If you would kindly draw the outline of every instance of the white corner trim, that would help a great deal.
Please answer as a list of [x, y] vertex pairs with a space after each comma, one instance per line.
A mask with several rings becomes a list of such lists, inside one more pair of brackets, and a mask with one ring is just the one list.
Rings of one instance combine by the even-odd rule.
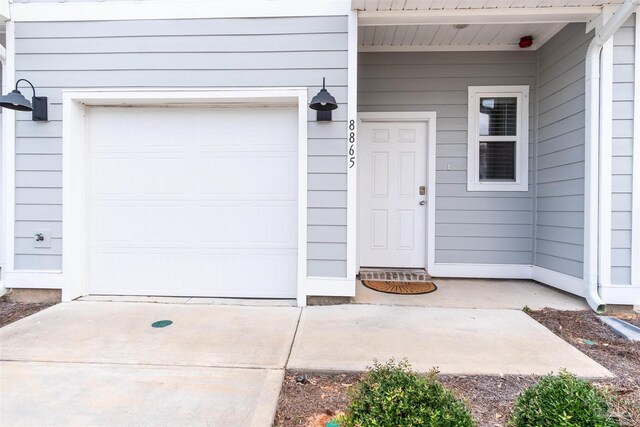
[[518, 279], [531, 279], [532, 273], [532, 266], [519, 264], [471, 264], [449, 263], [436, 263], [428, 269], [429, 274], [434, 277], [471, 278]]
[[640, 287], [640, 263], [636, 260], [640, 260], [640, 13], [636, 13], [635, 22], [635, 42], [634, 89], [633, 141], [632, 192], [632, 234], [631, 259], [636, 261], [631, 263], [631, 284], [636, 287]]
[[356, 279], [340, 278], [307, 277], [306, 282], [307, 296], [333, 296], [354, 297], [356, 288]]
[[436, 177], [437, 145], [437, 113], [433, 112], [428, 122], [428, 144], [427, 149], [428, 161], [427, 204], [427, 271], [435, 265], [436, 241], [436, 186], [437, 182]]
[[217, 90], [208, 89], [126, 90], [63, 90], [63, 224], [63, 271], [61, 284], [63, 284], [63, 300], [68, 301], [87, 293], [88, 263], [86, 257], [86, 235], [83, 231], [86, 226], [86, 207], [84, 186], [86, 133], [85, 114], [86, 106], [121, 105], [136, 105], [224, 103], [258, 103], [266, 105], [295, 105], [298, 109], [298, 198], [298, 223], [297, 300], [299, 305], [306, 305], [307, 243], [307, 106], [308, 92], [306, 88], [243, 89]]
[[[528, 184], [529, 160], [529, 98], [530, 88], [526, 85], [519, 86], [468, 86], [468, 102], [467, 180], [467, 191], [516, 191], [525, 192], [529, 190]], [[519, 123], [516, 137], [491, 137], [490, 140], [498, 141], [503, 140], [511, 141], [516, 138], [516, 149], [515, 182], [506, 182], [480, 181], [478, 167], [480, 158], [479, 149], [481, 138], [488, 138], [479, 136], [479, 99], [483, 96], [490, 97], [505, 96], [517, 98]]]
[[600, 291], [603, 301], [607, 304], [634, 305], [640, 305], [640, 287], [624, 285], [611, 285], [600, 287]]
[[[302, 307], [306, 305], [307, 295], [306, 279], [307, 275], [307, 237], [308, 229], [307, 225], [308, 205], [308, 175], [307, 171], [308, 159], [308, 114], [307, 110], [308, 106], [308, 92], [306, 88], [302, 88], [289, 91], [293, 97], [297, 94], [298, 120], [298, 209], [297, 218], [298, 219], [297, 230], [298, 234], [297, 239], [297, 294], [296, 298], [298, 306]], [[274, 95], [279, 92], [275, 91]]]
[[583, 280], [575, 277], [537, 266], [532, 266], [532, 274], [531, 278], [536, 281], [546, 284], [553, 287], [585, 298], [586, 295], [586, 286]]
[[612, 37], [604, 44], [601, 55], [600, 128], [600, 140], [599, 151], [600, 160], [599, 177], [599, 221], [598, 234], [599, 282], [600, 286], [606, 286], [611, 284], [612, 211], [612, 169], [613, 111], [613, 54], [614, 46]]
[[[2, 143], [0, 148], [2, 152], [2, 164], [0, 173], [2, 173], [2, 188], [1, 192], [2, 202], [2, 228], [2, 262], [3, 276], [8, 272], [14, 270], [15, 256], [15, 132], [15, 110], [5, 109], [2, 114]], [[2, 87], [2, 93], [6, 93], [13, 88], [15, 81], [15, 27], [13, 21], [7, 21], [6, 26], [6, 56], [3, 66]]]
[[349, 0], [279, 0], [275, 1], [265, 0], [158, 0], [132, 1], [94, 1], [72, 2], [22, 3], [12, 3], [11, 8], [12, 20], [16, 22], [27, 22], [121, 20], [182, 19], [211, 18], [255, 18], [321, 16], [333, 16], [348, 15], [350, 11]]
[[358, 121], [357, 88], [358, 74], [357, 69], [358, 41], [358, 33], [357, 12], [351, 11], [348, 20], [348, 105], [347, 142], [347, 254], [346, 258], [347, 266], [347, 279], [351, 279], [355, 290], [355, 279], [357, 272], [357, 222], [358, 215], [357, 210], [357, 203], [358, 199], [357, 190], [358, 162]]
[[586, 24], [586, 29], [585, 33], [588, 33], [593, 30], [599, 31], [609, 19], [613, 16], [620, 6], [619, 4], [611, 5], [613, 4], [602, 5], [602, 10], [600, 14]]

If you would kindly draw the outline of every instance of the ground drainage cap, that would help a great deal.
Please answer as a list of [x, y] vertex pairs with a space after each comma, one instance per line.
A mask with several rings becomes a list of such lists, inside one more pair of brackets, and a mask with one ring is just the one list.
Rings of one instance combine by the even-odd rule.
[[171, 325], [173, 322], [170, 320], [161, 320], [159, 321], [153, 322], [151, 326], [154, 328], [164, 328]]

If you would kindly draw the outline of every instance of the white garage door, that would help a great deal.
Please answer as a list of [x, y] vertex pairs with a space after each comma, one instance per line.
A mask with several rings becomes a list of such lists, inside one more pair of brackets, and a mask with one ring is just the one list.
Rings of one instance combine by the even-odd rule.
[[97, 294], [257, 297], [296, 297], [297, 240], [297, 110], [293, 108], [199, 107], [145, 108], [93, 107], [89, 114], [88, 225], [90, 292]]

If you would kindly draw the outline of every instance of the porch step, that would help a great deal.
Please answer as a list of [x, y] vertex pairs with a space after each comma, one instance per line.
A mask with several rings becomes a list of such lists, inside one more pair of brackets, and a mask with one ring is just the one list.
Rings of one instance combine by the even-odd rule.
[[426, 270], [416, 269], [361, 269], [359, 275], [359, 280], [378, 280], [395, 281], [416, 282], [420, 282], [430, 280], [431, 277]]

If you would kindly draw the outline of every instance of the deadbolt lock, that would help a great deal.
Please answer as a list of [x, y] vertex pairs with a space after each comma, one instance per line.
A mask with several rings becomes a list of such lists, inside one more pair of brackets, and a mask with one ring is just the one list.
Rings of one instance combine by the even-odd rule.
[[419, 195], [425, 195], [426, 193], [426, 187], [424, 186], [420, 186], [419, 189]]

